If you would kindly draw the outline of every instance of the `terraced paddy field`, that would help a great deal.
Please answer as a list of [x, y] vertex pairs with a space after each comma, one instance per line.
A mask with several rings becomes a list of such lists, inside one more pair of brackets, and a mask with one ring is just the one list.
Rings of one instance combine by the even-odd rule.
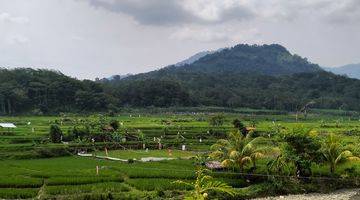
[[[359, 187], [360, 161], [354, 157], [360, 157], [360, 116], [354, 112], [326, 111], [314, 111], [306, 117], [302, 116], [296, 119], [295, 114], [277, 113], [244, 110], [244, 112], [229, 113], [203, 112], [150, 114], [138, 113], [123, 114], [116, 116], [95, 115], [87, 116], [70, 115], [52, 116], [32, 116], [0, 117], [0, 122], [10, 122], [15, 124], [17, 129], [0, 129], [0, 199], [154, 199], [182, 199], [193, 194], [193, 188], [187, 185], [175, 183], [178, 179], [188, 183], [194, 182], [197, 177], [196, 171], [210, 161], [223, 161], [210, 156], [214, 149], [210, 147], [220, 140], [229, 140], [227, 133], [238, 130], [233, 124], [234, 119], [238, 119], [247, 127], [252, 127], [252, 139], [262, 137], [265, 142], [257, 144], [256, 148], [263, 149], [261, 157], [256, 158], [256, 168], [250, 161], [241, 169], [237, 166], [214, 169], [207, 172], [214, 180], [227, 184], [233, 188], [236, 194], [230, 195], [212, 191], [206, 193], [209, 199], [242, 199], [281, 194], [312, 192], [328, 192], [336, 189]], [[336, 135], [342, 150], [350, 150], [354, 159], [337, 163], [334, 173], [330, 172], [328, 163], [322, 156], [311, 161], [311, 174], [306, 177], [298, 177], [294, 166], [290, 165], [285, 170], [273, 171], [269, 170], [269, 164], [280, 156], [286, 142], [283, 137], [298, 128], [309, 131], [309, 135], [324, 145], [330, 133]], [[50, 126], [55, 124], [62, 130], [61, 142], [55, 144], [50, 137]], [[163, 161], [141, 162], [140, 160], [148, 157], [172, 159]], [[108, 126], [113, 121], [120, 122], [117, 130], [99, 128]], [[209, 123], [213, 117], [221, 115], [221, 123], [216, 125]], [[94, 156], [117, 158], [126, 162], [100, 158]], [[78, 156], [78, 153], [87, 154], [87, 157]]]

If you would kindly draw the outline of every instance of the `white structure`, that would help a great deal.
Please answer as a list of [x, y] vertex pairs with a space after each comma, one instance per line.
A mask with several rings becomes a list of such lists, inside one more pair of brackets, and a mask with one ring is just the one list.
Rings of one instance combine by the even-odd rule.
[[0, 123], [0, 127], [5, 128], [16, 128], [15, 124], [11, 123]]

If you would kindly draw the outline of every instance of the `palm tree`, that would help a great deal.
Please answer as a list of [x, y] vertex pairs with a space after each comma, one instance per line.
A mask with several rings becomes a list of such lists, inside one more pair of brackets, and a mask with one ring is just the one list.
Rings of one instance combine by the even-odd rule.
[[178, 180], [172, 183], [182, 184], [191, 188], [193, 188], [193, 191], [184, 199], [193, 200], [204, 200], [208, 198], [209, 192], [214, 191], [216, 192], [230, 194], [228, 195], [234, 196], [236, 192], [233, 188], [225, 183], [219, 181], [215, 181], [211, 176], [204, 174], [208, 170], [201, 168], [199, 168], [196, 173], [197, 177], [195, 181], [191, 183]]
[[330, 170], [331, 174], [334, 174], [335, 172], [336, 167], [338, 164], [347, 160], [359, 160], [359, 158], [355, 156], [352, 155], [351, 151], [347, 150], [342, 150], [341, 146], [334, 134], [330, 134], [327, 140], [324, 144], [322, 148], [322, 152], [326, 160], [329, 164], [330, 166]]
[[236, 165], [242, 170], [245, 165], [252, 162], [254, 168], [256, 168], [256, 160], [259, 158], [264, 156], [261, 149], [257, 148], [256, 146], [263, 138], [260, 137], [254, 138], [251, 137], [251, 133], [245, 136], [240, 133], [240, 131], [235, 132], [231, 132], [228, 137], [228, 139], [220, 139], [210, 148], [214, 151], [209, 156], [213, 158], [222, 160], [222, 164], [224, 167], [228, 167]]

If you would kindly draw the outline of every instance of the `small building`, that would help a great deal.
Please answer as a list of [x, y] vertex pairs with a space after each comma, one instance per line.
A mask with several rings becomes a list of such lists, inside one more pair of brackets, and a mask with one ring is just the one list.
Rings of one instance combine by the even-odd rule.
[[11, 123], [0, 123], [0, 128], [6, 128], [9, 133], [10, 131], [10, 129], [16, 128], [15, 124]]
[[15, 124], [11, 123], [0, 123], [0, 127], [3, 128], [16, 128]]
[[205, 166], [209, 169], [211, 169], [214, 170], [212, 169], [218, 170], [223, 169], [223, 168], [222, 164], [218, 161], [208, 161], [210, 162], [206, 162]]

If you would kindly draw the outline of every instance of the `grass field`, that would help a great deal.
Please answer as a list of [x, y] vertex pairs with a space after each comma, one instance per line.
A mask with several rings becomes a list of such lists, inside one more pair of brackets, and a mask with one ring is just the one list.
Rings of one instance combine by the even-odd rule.
[[[236, 188], [238, 192], [236, 198], [243, 198], [278, 193], [273, 188], [268, 186], [269, 177], [256, 175], [268, 175], [267, 163], [279, 154], [279, 148], [282, 144], [274, 135], [277, 131], [288, 130], [298, 127], [311, 129], [313, 134], [324, 140], [331, 132], [339, 137], [343, 146], [352, 151], [355, 156], [360, 156], [360, 117], [355, 113], [316, 110], [306, 118], [300, 117], [297, 121], [294, 114], [258, 112], [254, 110], [240, 110], [236, 113], [224, 113], [225, 118], [223, 125], [215, 127], [209, 125], [209, 119], [214, 113], [151, 114], [135, 113], [111, 117], [107, 117], [107, 121], [115, 119], [121, 122], [120, 130], [124, 132], [142, 132], [145, 137], [147, 151], [142, 148], [142, 142], [132, 140], [113, 142], [72, 141], [55, 144], [48, 141], [50, 124], [58, 123], [62, 131], [66, 134], [81, 121], [92, 120], [99, 116], [34, 116], [0, 117], [0, 122], [11, 122], [16, 124], [17, 128], [12, 130], [0, 129], [0, 198], [10, 199], [33, 198], [46, 199], [50, 198], [59, 199], [152, 199], [183, 198], [191, 188], [172, 183], [177, 180], [193, 181], [199, 160], [195, 158], [208, 153], [211, 145], [219, 139], [225, 138], [227, 133], [234, 130], [232, 122], [235, 118], [239, 118], [247, 126], [256, 123], [256, 135], [266, 138], [269, 142], [263, 145], [267, 150], [264, 157], [258, 160], [256, 170], [246, 174], [238, 173], [236, 169], [221, 171], [212, 171], [212, 176]], [[342, 181], [349, 180], [358, 180], [360, 173], [360, 161], [353, 161], [340, 164], [336, 169], [336, 180]], [[89, 157], [80, 157], [75, 155], [78, 150], [85, 150], [94, 155], [105, 156], [105, 146], [108, 151], [108, 156], [125, 160], [134, 159], [138, 160], [147, 157], [158, 157], [173, 158], [174, 160], [155, 162], [134, 162], [129, 163]], [[332, 177], [326, 164], [318, 164], [312, 163], [312, 172], [314, 177]], [[163, 149], [159, 150], [154, 137], [161, 138]], [[340, 183], [333, 181], [322, 182], [314, 178], [321, 185]], [[289, 180], [280, 177], [272, 176], [277, 182]], [[297, 190], [296, 183], [291, 191], [282, 192], [300, 192], [304, 188]], [[344, 187], [354, 187], [353, 182], [344, 184]], [[186, 145], [186, 151], [181, 151], [181, 145]], [[321, 190], [320, 186], [313, 189], [316, 191]], [[251, 164], [245, 170], [251, 170]], [[170, 156], [168, 149], [172, 149]], [[230, 198], [225, 195], [221, 198]], [[99, 170], [97, 175], [97, 166]]]

